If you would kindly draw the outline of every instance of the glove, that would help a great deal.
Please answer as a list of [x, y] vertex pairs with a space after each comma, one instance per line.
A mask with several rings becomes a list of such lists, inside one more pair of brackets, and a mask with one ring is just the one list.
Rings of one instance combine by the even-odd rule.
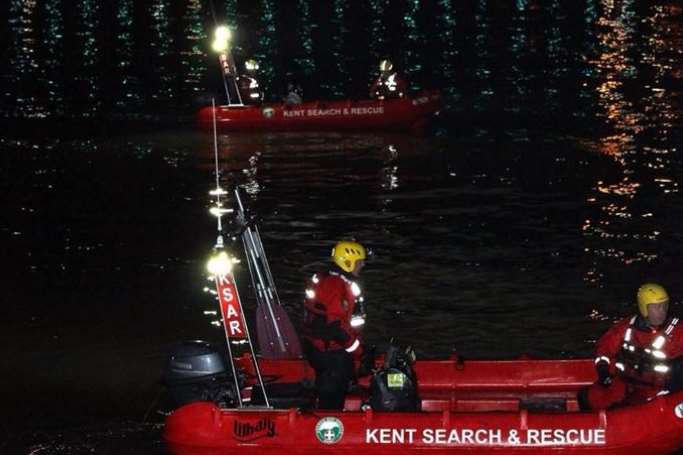
[[596, 366], [597, 376], [598, 374], [598, 382], [601, 386], [605, 387], [609, 387], [612, 383], [612, 377], [609, 371], [609, 365], [605, 362], [599, 362]]

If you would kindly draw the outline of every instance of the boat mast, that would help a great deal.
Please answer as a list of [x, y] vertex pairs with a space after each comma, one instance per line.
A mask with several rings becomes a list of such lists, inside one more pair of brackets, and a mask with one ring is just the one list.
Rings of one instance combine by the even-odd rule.
[[223, 325], [239, 407], [243, 407], [234, 357], [232, 351], [232, 339], [245, 339], [249, 347], [253, 364], [263, 395], [266, 407], [270, 407], [270, 404], [248, 326], [244, 317], [244, 312], [238, 290], [236, 281], [232, 272], [232, 266], [239, 261], [228, 255], [224, 248], [225, 244], [223, 236], [222, 215], [229, 213], [234, 213], [233, 209], [224, 208], [220, 197], [228, 193], [220, 187], [220, 173], [218, 165], [218, 146], [215, 113], [215, 100], [211, 100], [214, 111], [214, 148], [216, 188], [209, 193], [215, 197], [215, 206], [210, 209], [210, 213], [217, 217], [217, 239], [214, 248], [214, 253], [208, 264], [209, 271], [212, 275], [216, 285], [216, 291], [222, 318]]
[[[221, 73], [228, 106], [244, 106], [237, 82], [237, 69], [231, 51], [230, 42], [232, 38], [232, 32], [229, 27], [223, 25], [219, 25], [216, 16], [213, 1], [209, 0], [210, 7], [215, 29], [214, 40], [212, 44], [213, 50], [217, 52], [219, 56], [219, 63], [221, 67]], [[232, 98], [230, 92], [231, 87], [234, 91], [234, 96], [237, 102], [232, 104]]]

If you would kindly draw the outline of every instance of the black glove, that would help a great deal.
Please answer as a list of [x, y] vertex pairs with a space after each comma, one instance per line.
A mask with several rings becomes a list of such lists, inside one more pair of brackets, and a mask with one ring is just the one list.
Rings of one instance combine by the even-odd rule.
[[596, 369], [598, 377], [598, 383], [604, 387], [610, 386], [612, 382], [612, 377], [609, 372], [609, 364], [605, 362], [600, 362], [596, 364]]

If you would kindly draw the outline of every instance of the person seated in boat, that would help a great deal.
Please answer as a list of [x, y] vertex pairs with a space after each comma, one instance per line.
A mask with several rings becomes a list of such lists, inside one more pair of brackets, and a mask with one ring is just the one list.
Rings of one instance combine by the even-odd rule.
[[379, 66], [380, 74], [370, 88], [370, 97], [375, 99], [399, 98], [404, 96], [407, 86], [406, 82], [399, 76], [397, 72], [393, 70], [393, 63], [389, 60], [385, 59], [381, 61]]
[[598, 378], [596, 383], [580, 391], [578, 398], [581, 408], [585, 410], [606, 409], [619, 404], [632, 404], [646, 402], [655, 397], [681, 388], [681, 361], [683, 354], [683, 324], [679, 323], [679, 319], [669, 316], [669, 297], [666, 290], [660, 285], [653, 283], [644, 283], [637, 292], [638, 313], [622, 320], [612, 327], [598, 340], [596, 348], [595, 366]]
[[303, 103], [302, 89], [300, 85], [291, 82], [287, 84], [287, 94], [283, 101], [287, 105], [295, 105]]
[[258, 63], [253, 59], [247, 59], [244, 64], [244, 74], [240, 75], [237, 80], [238, 88], [240, 92], [240, 96], [243, 104], [260, 104], [263, 100], [263, 94], [260, 89], [259, 83], [255, 77], [259, 67]]
[[306, 290], [304, 305], [303, 334], [303, 348], [309, 362], [316, 373], [315, 383], [318, 394], [318, 407], [324, 409], [343, 409], [347, 389], [354, 378], [354, 358], [359, 358], [362, 349], [360, 337], [360, 333], [365, 321], [365, 306], [362, 292], [357, 280], [365, 264], [367, 251], [360, 243], [353, 241], [340, 241], [333, 248], [331, 258], [333, 265], [332, 270], [314, 274]]

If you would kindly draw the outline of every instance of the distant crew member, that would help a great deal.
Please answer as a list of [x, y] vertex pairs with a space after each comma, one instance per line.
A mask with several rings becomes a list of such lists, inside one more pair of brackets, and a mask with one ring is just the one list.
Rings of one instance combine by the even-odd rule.
[[253, 59], [246, 60], [244, 65], [245, 73], [239, 76], [237, 80], [240, 95], [243, 104], [260, 104], [263, 100], [263, 93], [255, 76], [259, 68], [258, 63]]
[[316, 386], [318, 393], [318, 407], [324, 409], [343, 409], [346, 394], [349, 384], [354, 378], [354, 358], [360, 355], [361, 348], [360, 332], [365, 322], [365, 306], [363, 296], [357, 280], [364, 266], [367, 255], [366, 249], [360, 244], [354, 241], [340, 241], [333, 248], [331, 258], [334, 265], [332, 269], [326, 272], [314, 274], [306, 290], [304, 305], [303, 336], [303, 347], [309, 361], [316, 373]]
[[404, 96], [407, 88], [407, 84], [393, 69], [393, 63], [389, 60], [385, 59], [380, 62], [379, 68], [380, 70], [380, 75], [370, 87], [370, 97], [374, 99], [399, 98]]
[[663, 287], [654, 283], [645, 283], [638, 289], [637, 298], [639, 313], [622, 320], [607, 331], [599, 340], [596, 347], [595, 366], [598, 378], [597, 382], [579, 393], [579, 403], [583, 409], [606, 409], [619, 404], [634, 404], [648, 401], [659, 395], [681, 389], [681, 361], [683, 353], [683, 327], [678, 318], [669, 317], [669, 296]]
[[287, 84], [287, 94], [283, 101], [287, 105], [295, 105], [303, 103], [303, 91], [300, 85], [291, 82]]

